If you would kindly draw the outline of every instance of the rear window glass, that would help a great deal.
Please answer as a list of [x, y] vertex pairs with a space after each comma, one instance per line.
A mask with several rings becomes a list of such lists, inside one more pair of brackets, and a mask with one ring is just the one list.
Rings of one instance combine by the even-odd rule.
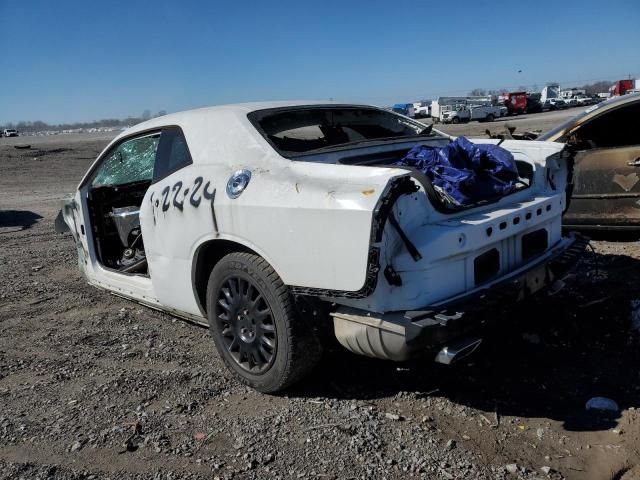
[[[321, 107], [298, 107], [257, 111], [249, 114], [249, 119], [264, 137], [281, 153], [303, 153], [335, 148], [372, 141], [391, 140], [426, 135], [430, 129], [424, 124], [407, 119], [392, 112], [374, 108], [360, 107]], [[435, 136], [435, 132], [428, 135]]]

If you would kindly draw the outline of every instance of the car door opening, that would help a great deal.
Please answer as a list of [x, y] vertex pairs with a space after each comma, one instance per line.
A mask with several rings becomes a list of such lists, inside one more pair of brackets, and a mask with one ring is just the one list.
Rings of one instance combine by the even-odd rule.
[[105, 155], [104, 160], [93, 174], [88, 192], [88, 207], [98, 263], [122, 273], [148, 274], [147, 263], [140, 226], [139, 211], [145, 194], [152, 182], [154, 167], [160, 136], [159, 131], [144, 136], [126, 140], [116, 145]]
[[144, 196], [151, 182], [145, 181], [116, 187], [104, 186], [91, 189], [89, 193], [89, 211], [91, 218], [97, 256], [98, 261], [104, 266], [125, 273], [147, 273], [147, 267], [143, 241], [140, 227], [139, 210]]
[[[184, 167], [192, 164], [192, 158], [182, 128], [175, 126], [167, 126], [158, 131], [143, 134], [133, 138], [127, 138], [116, 144], [103, 156], [103, 160], [93, 173], [88, 191], [88, 207], [98, 262], [105, 267], [123, 273], [148, 275], [148, 267], [140, 220], [140, 209], [148, 189], [151, 185], [161, 181]], [[151, 197], [151, 201], [158, 205], [159, 199]]]

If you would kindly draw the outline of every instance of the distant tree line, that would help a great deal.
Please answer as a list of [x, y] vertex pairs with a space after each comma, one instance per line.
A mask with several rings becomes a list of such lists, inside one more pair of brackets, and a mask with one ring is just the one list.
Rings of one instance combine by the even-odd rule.
[[162, 116], [167, 114], [166, 110], [162, 110], [153, 115], [148, 109], [144, 111], [140, 117], [135, 117], [131, 116], [123, 119], [105, 119], [89, 122], [81, 122], [58, 124], [49, 124], [40, 120], [32, 121], [22, 121], [15, 123], [10, 122], [4, 125], [0, 125], [0, 129], [10, 128], [14, 128], [21, 132], [29, 133], [32, 132], [52, 130], [58, 131], [65, 130], [85, 129], [109, 127], [126, 127], [131, 126], [154, 117]]
[[586, 84], [578, 88], [584, 89], [587, 95], [594, 95], [600, 93], [608, 92], [609, 88], [616, 82], [608, 81], [600, 81], [590, 84]]
[[480, 96], [495, 95], [499, 95], [508, 90], [502, 89], [497, 89], [499, 90], [491, 89], [487, 89], [477, 88], [472, 90], [467, 94], [470, 96]]

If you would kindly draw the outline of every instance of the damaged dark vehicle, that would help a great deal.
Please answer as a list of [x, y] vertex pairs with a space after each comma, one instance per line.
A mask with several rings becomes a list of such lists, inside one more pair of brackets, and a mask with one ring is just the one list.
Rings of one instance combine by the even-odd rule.
[[541, 136], [537, 140], [567, 143], [567, 148], [574, 153], [573, 192], [571, 204], [564, 217], [563, 223], [565, 227], [585, 229], [636, 229], [640, 228], [640, 102], [640, 94], [629, 94], [593, 106]]

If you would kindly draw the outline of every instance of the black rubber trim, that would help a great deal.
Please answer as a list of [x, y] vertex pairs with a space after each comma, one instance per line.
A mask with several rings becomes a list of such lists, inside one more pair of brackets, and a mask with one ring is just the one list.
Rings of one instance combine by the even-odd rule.
[[369, 254], [367, 272], [367, 276], [364, 284], [362, 288], [356, 291], [349, 291], [325, 289], [310, 287], [290, 286], [293, 295], [300, 295], [322, 297], [357, 298], [364, 298], [372, 294], [377, 285], [378, 273], [380, 269], [379, 260], [379, 249], [376, 247], [370, 247]]
[[423, 258], [415, 246], [410, 240], [402, 229], [398, 221], [393, 213], [389, 213], [389, 222], [394, 228], [400, 237], [405, 247], [412, 257], [415, 262], [417, 262]]
[[394, 286], [402, 286], [402, 279], [400, 275], [396, 272], [392, 265], [388, 264], [385, 268], [383, 273], [389, 285]]
[[394, 178], [387, 186], [374, 210], [373, 216], [372, 231], [371, 239], [372, 243], [377, 243], [381, 241], [385, 225], [394, 205], [398, 198], [406, 194], [411, 194], [416, 192], [420, 189], [412, 180], [410, 175], [404, 175], [399, 177]]

